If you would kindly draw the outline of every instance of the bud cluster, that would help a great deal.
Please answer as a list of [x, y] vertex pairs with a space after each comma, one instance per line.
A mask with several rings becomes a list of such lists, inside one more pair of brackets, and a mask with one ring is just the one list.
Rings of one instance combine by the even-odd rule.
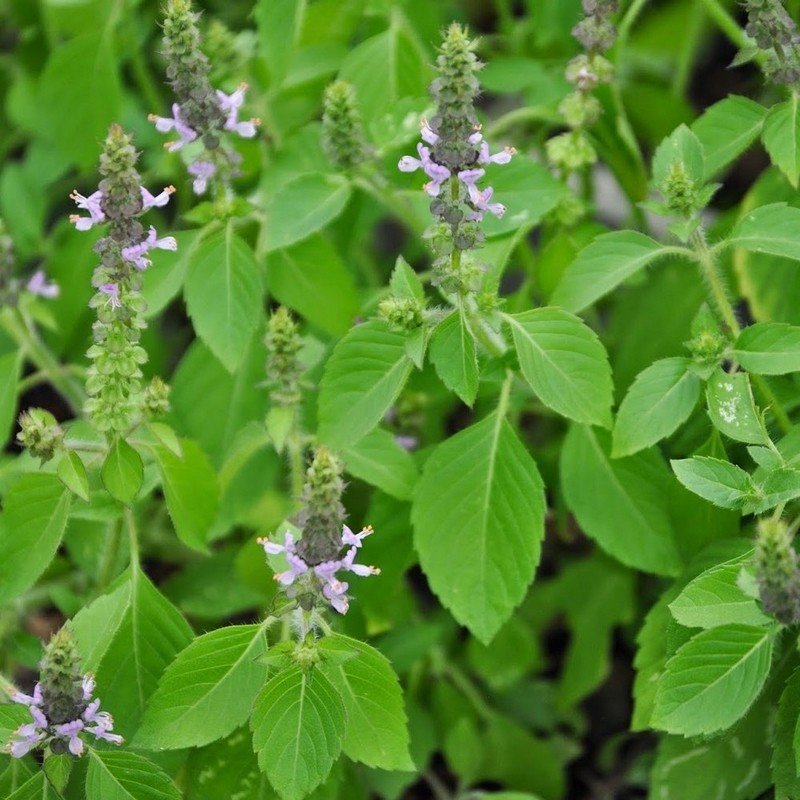
[[339, 80], [326, 87], [323, 104], [323, 146], [330, 161], [339, 169], [346, 172], [353, 172], [365, 163], [369, 155], [362, 122], [357, 106], [353, 87], [345, 81]]
[[7, 748], [12, 757], [21, 758], [31, 751], [48, 746], [53, 754], [64, 754], [68, 752], [75, 756], [81, 756], [86, 748], [81, 734], [90, 734], [97, 739], [121, 745], [123, 738], [113, 732], [113, 719], [109, 713], [100, 711], [100, 700], [93, 697], [95, 682], [92, 676], [81, 674], [79, 658], [73, 641], [67, 629], [62, 628], [49, 642], [40, 666], [40, 679], [31, 696], [16, 691], [11, 697], [11, 701], [28, 706], [33, 721], [20, 727]]
[[231, 95], [213, 88], [210, 81], [211, 65], [201, 48], [201, 37], [197, 22], [199, 15], [193, 12], [190, 0], [169, 0], [164, 23], [164, 53], [167, 63], [167, 77], [175, 95], [171, 117], [149, 116], [159, 133], [176, 133], [179, 139], [166, 143], [166, 149], [172, 152], [198, 141], [203, 149], [187, 169], [194, 179], [193, 188], [197, 194], [204, 194], [213, 178], [230, 179], [241, 160], [240, 155], [224, 144], [222, 137], [227, 132], [233, 132], [245, 138], [254, 138], [259, 123], [257, 119], [239, 120], [240, 110], [244, 103], [246, 84], [241, 84]]
[[17, 435], [17, 441], [35, 457], [40, 459], [41, 464], [51, 460], [63, 446], [64, 432], [52, 414], [44, 409], [32, 408], [20, 414], [19, 421], [21, 430]]
[[345, 485], [342, 476], [342, 466], [338, 459], [325, 448], [318, 447], [308, 469], [301, 502], [302, 508], [295, 521], [302, 530], [302, 537], [297, 543], [291, 532], [286, 531], [282, 545], [265, 538], [258, 540], [268, 555], [284, 554], [289, 568], [275, 575], [275, 580], [283, 587], [287, 596], [296, 600], [301, 609], [309, 611], [320, 605], [329, 605], [343, 615], [349, 609], [348, 584], [340, 580], [337, 573], [349, 572], [359, 576], [379, 574], [378, 568], [355, 563], [355, 559], [364, 539], [374, 531], [368, 526], [356, 534], [344, 524], [345, 510], [341, 500]]
[[608, 83], [613, 79], [613, 65], [601, 54], [612, 46], [616, 36], [616, 31], [609, 18], [618, 10], [617, 0], [583, 0], [584, 19], [576, 25], [572, 32], [574, 37], [582, 44], [586, 52], [580, 54], [569, 62], [565, 73], [567, 80], [576, 88], [559, 104], [559, 112], [570, 130], [551, 138], [546, 145], [548, 159], [554, 167], [569, 175], [595, 163], [598, 155], [585, 132], [594, 125], [602, 111], [600, 103], [593, 93], [598, 85]]
[[288, 310], [281, 306], [270, 316], [265, 341], [267, 352], [266, 370], [271, 402], [274, 406], [291, 407], [300, 402], [299, 378], [304, 370], [297, 357], [302, 345], [298, 325]]
[[755, 572], [762, 605], [765, 611], [771, 614], [783, 624], [790, 625], [800, 622], [800, 571], [797, 554], [792, 544], [792, 535], [784, 521], [765, 518], [758, 521], [758, 525], [755, 552]]
[[142, 372], [140, 366], [147, 361], [147, 355], [139, 343], [141, 332], [147, 325], [144, 319], [145, 303], [141, 295], [141, 274], [151, 263], [148, 253], [153, 249], [176, 250], [177, 244], [173, 236], [159, 238], [155, 228], [150, 226], [146, 233], [139, 218], [148, 209], [166, 205], [174, 188], [169, 186], [155, 196], [142, 186], [136, 167], [137, 154], [130, 137], [116, 124], [110, 128], [100, 160], [101, 181], [98, 190], [86, 197], [75, 192], [71, 195], [78, 207], [88, 212], [88, 216], [73, 215], [71, 219], [77, 230], [85, 231], [99, 224], [108, 224], [108, 234], [96, 242], [95, 249], [101, 260], [94, 272], [92, 284], [97, 291], [89, 303], [98, 316], [93, 328], [93, 344], [87, 353], [91, 361], [87, 378], [87, 391], [90, 396], [86, 409], [100, 430], [122, 432], [131, 426], [140, 398]]
[[501, 218], [506, 206], [492, 201], [494, 190], [490, 187], [481, 189], [477, 183], [485, 176], [485, 167], [490, 164], [507, 164], [515, 151], [511, 147], [492, 155], [475, 117], [474, 102], [480, 88], [475, 74], [481, 66], [465, 30], [455, 23], [448, 28], [436, 62], [438, 76], [429, 87], [437, 109], [430, 121], [421, 120], [421, 142], [416, 149], [418, 157], [404, 156], [397, 166], [403, 172], [422, 170], [429, 179], [423, 190], [432, 198], [430, 210], [438, 222], [425, 234], [434, 252], [434, 283], [449, 293], [469, 293], [477, 290], [482, 268], [469, 257], [467, 252], [480, 246], [485, 238], [480, 223], [487, 212]]
[[610, 19], [619, 9], [618, 0], [581, 0], [585, 17], [572, 29], [572, 34], [582, 45], [589, 54], [607, 51], [612, 47], [616, 38], [616, 30]]
[[764, 68], [767, 77], [773, 84], [794, 85], [800, 82], [800, 34], [795, 23], [779, 0], [745, 0], [744, 4], [748, 13], [748, 23], [745, 30], [767, 56]]

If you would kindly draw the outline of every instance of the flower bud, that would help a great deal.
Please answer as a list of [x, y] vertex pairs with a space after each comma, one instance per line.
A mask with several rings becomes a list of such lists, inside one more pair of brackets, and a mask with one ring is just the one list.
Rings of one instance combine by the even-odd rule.
[[152, 419], [156, 419], [164, 416], [169, 413], [170, 407], [169, 396], [172, 388], [159, 377], [155, 376], [144, 390], [141, 401], [141, 408], [146, 417]]
[[546, 142], [546, 151], [548, 159], [552, 165], [567, 174], [573, 173], [593, 164], [597, 161], [597, 154], [585, 133], [581, 130], [574, 130], [557, 135]]
[[415, 330], [423, 324], [424, 305], [419, 301], [413, 298], [401, 298], [391, 297], [380, 302], [378, 309], [379, 315], [388, 322], [391, 327], [399, 331], [410, 332]]
[[353, 88], [349, 83], [339, 80], [328, 86], [324, 94], [323, 129], [323, 146], [330, 161], [339, 169], [346, 172], [352, 172], [364, 163], [366, 155], [366, 148], [363, 128]]
[[313, 566], [335, 558], [341, 548], [341, 532], [346, 514], [341, 500], [345, 486], [342, 476], [343, 467], [339, 459], [324, 447], [319, 447], [315, 450], [313, 459], [307, 471], [301, 502], [302, 507], [296, 518], [296, 523], [303, 531], [303, 536], [297, 547], [297, 552], [306, 563]]
[[39, 458], [43, 464], [52, 459], [61, 448], [63, 444], [64, 432], [52, 414], [40, 408], [32, 408], [20, 415], [19, 422], [21, 429], [16, 438], [33, 456]]
[[299, 378], [304, 370], [297, 357], [302, 345], [298, 326], [287, 309], [280, 306], [270, 317], [265, 342], [268, 356], [266, 366], [268, 384], [270, 388], [270, 399], [274, 406], [293, 406], [300, 402]]
[[558, 110], [570, 128], [587, 128], [592, 126], [600, 116], [602, 110], [600, 103], [593, 95], [583, 91], [575, 91], [566, 96], [559, 106]]
[[767, 56], [763, 63], [763, 68], [767, 78], [773, 83], [788, 85], [797, 84], [800, 77], [800, 34], [794, 21], [784, 8], [780, 0], [745, 0], [744, 4], [748, 14], [748, 23], [745, 29], [747, 33]]
[[691, 178], [683, 161], [676, 160], [672, 162], [660, 189], [669, 210], [684, 217], [690, 216], [697, 210], [698, 194], [696, 182]]
[[755, 554], [755, 570], [762, 606], [767, 613], [771, 614], [783, 624], [790, 625], [800, 622], [800, 569], [798, 569], [798, 556], [792, 545], [792, 536], [786, 524], [781, 520], [763, 518], [758, 521]]
[[616, 30], [608, 18], [618, 11], [618, 2], [614, 0], [584, 0], [583, 7], [586, 17], [573, 28], [572, 35], [591, 53], [610, 49], [616, 39]]
[[40, 667], [40, 682], [43, 700], [42, 707], [49, 721], [54, 724], [60, 724], [79, 717], [84, 709], [81, 666], [76, 647], [68, 629], [62, 627], [50, 640], [46, 648]]

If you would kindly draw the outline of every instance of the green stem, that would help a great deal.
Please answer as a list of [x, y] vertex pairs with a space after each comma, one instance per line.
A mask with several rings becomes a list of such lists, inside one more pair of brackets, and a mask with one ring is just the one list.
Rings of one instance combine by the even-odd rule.
[[624, 49], [627, 43], [632, 28], [648, 1], [649, 0], [633, 0], [624, 15], [618, 27], [617, 43], [620, 50]]
[[[48, 381], [50, 377], [46, 372], [39, 370], [21, 379], [18, 384], [18, 392], [21, 394], [39, 385]], [[82, 365], [60, 364], [59, 368], [61, 372], [74, 374], [77, 377], [85, 377], [86, 369]]]
[[286, 444], [289, 461], [293, 499], [298, 503], [303, 491], [305, 472], [303, 461], [302, 444], [299, 432], [295, 426], [294, 432], [287, 438]]
[[712, 304], [716, 309], [721, 320], [728, 329], [731, 336], [735, 339], [739, 336], [741, 330], [732, 305], [729, 299], [724, 280], [719, 270], [713, 254], [707, 245], [703, 229], [698, 229], [692, 237], [695, 257], [700, 267], [707, 286]]
[[62, 396], [67, 402], [76, 416], [80, 414], [86, 399], [83, 385], [69, 374], [54, 356], [35, 329], [19, 308], [5, 310], [2, 316], [2, 327], [15, 341], [27, 357], [40, 371], [46, 375], [49, 382]]
[[122, 522], [118, 520], [112, 524], [98, 571], [97, 590], [102, 591], [110, 583], [113, 576], [113, 570], [116, 563], [121, 540], [122, 528]]
[[471, 679], [456, 666], [446, 661], [443, 654], [439, 654], [439, 671], [455, 686], [473, 706], [480, 717], [487, 721], [491, 720], [497, 715]]
[[130, 561], [132, 574], [136, 572], [140, 569], [139, 550], [139, 543], [138, 532], [134, 515], [130, 508], [126, 508], [124, 512], [125, 523], [128, 531], [130, 550]]
[[735, 20], [721, 4], [718, 0], [700, 0], [709, 16], [720, 29], [730, 40], [734, 44], [741, 49], [749, 43], [748, 37]]

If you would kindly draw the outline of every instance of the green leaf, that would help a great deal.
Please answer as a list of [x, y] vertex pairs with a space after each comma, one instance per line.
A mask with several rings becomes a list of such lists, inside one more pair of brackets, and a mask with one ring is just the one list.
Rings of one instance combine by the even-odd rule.
[[770, 786], [769, 762], [774, 721], [773, 702], [759, 702], [741, 723], [724, 734], [711, 739], [687, 739], [675, 736], [662, 737], [650, 776], [650, 797], [659, 800], [708, 800], [715, 797], [726, 800], [752, 800], [761, 796]]
[[424, 288], [420, 279], [416, 272], [411, 268], [402, 256], [398, 256], [390, 280], [390, 288], [392, 293], [401, 298], [416, 300], [423, 302], [425, 298]]
[[800, 371], [800, 327], [782, 323], [763, 322], [752, 325], [744, 329], [736, 341], [732, 355], [744, 369], [753, 373], [767, 375], [777, 375]]
[[260, 273], [253, 254], [248, 244], [235, 234], [233, 225], [229, 223], [226, 228], [202, 241], [198, 246], [187, 277], [185, 291], [187, 306], [195, 331], [230, 373], [234, 372], [240, 364], [253, 335], [263, 316], [262, 287]]
[[419, 476], [418, 470], [411, 454], [398, 444], [392, 434], [382, 429], [375, 429], [354, 445], [343, 450], [342, 457], [348, 472], [358, 478], [401, 500], [410, 500], [414, 487]]
[[440, 378], [447, 388], [454, 392], [470, 407], [474, 404], [478, 388], [478, 363], [474, 339], [460, 311], [455, 311], [443, 320], [433, 331], [430, 341], [430, 360]]
[[610, 292], [626, 280], [666, 253], [666, 249], [656, 241], [638, 232], [626, 231], [616, 231], [596, 237], [566, 269], [551, 298], [551, 303], [574, 313], [580, 312]]
[[320, 386], [319, 405], [319, 439], [334, 448], [344, 448], [353, 445], [375, 427], [395, 400], [404, 386], [412, 367], [405, 351], [405, 340], [402, 334], [391, 330], [382, 322], [374, 320], [353, 327], [336, 346], [326, 365]]
[[578, 422], [610, 427], [613, 390], [611, 371], [605, 349], [594, 332], [577, 317], [558, 308], [540, 308], [504, 318], [510, 326], [523, 375], [541, 400], [560, 414]]
[[31, 586], [44, 571], [54, 557], [66, 528], [72, 495], [55, 475], [43, 473], [30, 473], [23, 476], [12, 485], [5, 496], [3, 513], [0, 519], [0, 603], [9, 600], [19, 595]]
[[292, 666], [271, 678], [257, 698], [251, 721], [254, 748], [261, 768], [266, 774], [272, 785], [284, 800], [300, 800], [324, 781], [340, 752], [347, 725], [345, 706], [339, 693], [326, 676], [318, 669], [305, 672], [297, 666]]
[[772, 163], [779, 168], [796, 190], [800, 176], [800, 105], [797, 93], [792, 91], [790, 99], [785, 102], [774, 105], [769, 111], [764, 123], [763, 136], [763, 142]]
[[702, 381], [690, 368], [692, 363], [690, 359], [681, 357], [658, 360], [639, 374], [620, 405], [613, 432], [612, 457], [631, 455], [653, 445], [674, 433], [677, 428], [686, 421], [697, 404], [702, 386]]
[[729, 624], [760, 626], [771, 624], [772, 620], [763, 614], [754, 598], [745, 593], [739, 586], [738, 580], [743, 567], [752, 560], [752, 553], [707, 570], [693, 579], [669, 605], [672, 615], [679, 624], [692, 628], [711, 628]]
[[709, 418], [719, 431], [732, 439], [749, 444], [769, 444], [769, 438], [755, 405], [748, 374], [739, 372], [730, 375], [719, 369], [709, 379], [706, 389], [706, 398]]
[[267, 676], [267, 669], [255, 660], [267, 650], [266, 635], [261, 625], [253, 624], [219, 628], [195, 639], [168, 667], [150, 701], [135, 739], [135, 747], [155, 750], [199, 747], [227, 736], [248, 720], [255, 699]]
[[748, 251], [787, 258], [795, 261], [800, 260], [800, 250], [797, 246], [797, 242], [800, 237], [800, 209], [781, 203], [775, 203], [753, 209], [745, 215], [734, 229], [727, 240], [727, 245], [743, 248]]
[[265, 210], [266, 218], [265, 249], [269, 251], [288, 247], [307, 238], [324, 228], [341, 214], [348, 202], [351, 194], [350, 185], [339, 176], [308, 174], [297, 177], [281, 187], [268, 202]]
[[129, 739], [136, 730], [149, 699], [154, 692], [163, 671], [192, 640], [192, 632], [182, 615], [158, 591], [137, 566], [116, 582], [114, 590], [99, 597], [79, 612], [70, 623], [85, 670], [95, 673], [98, 685], [102, 687], [103, 708], [114, 714], [116, 729]]
[[48, 784], [43, 771], [39, 771], [22, 784], [18, 789], [8, 796], [7, 800], [55, 800], [58, 796], [55, 790]]
[[168, 775], [158, 766], [141, 756], [129, 751], [103, 751], [89, 749], [89, 763], [86, 780], [86, 800], [181, 800], [181, 794]]
[[86, 468], [77, 452], [70, 450], [66, 450], [59, 462], [57, 469], [57, 474], [62, 483], [76, 495], [88, 503], [89, 500], [89, 482]]
[[182, 457], [178, 457], [166, 447], [156, 446], [152, 447], [160, 474], [168, 511], [180, 539], [188, 546], [205, 553], [207, 534], [216, 517], [219, 495], [217, 477], [207, 456], [196, 442], [186, 439], [181, 439]]
[[121, 94], [116, 57], [111, 46], [112, 36], [92, 33], [87, 33], [58, 46], [50, 55], [40, 78], [38, 110], [40, 117], [40, 130], [45, 133], [50, 144], [72, 161], [87, 168], [96, 163], [100, 150], [100, 143], [105, 137], [109, 123], [119, 118]]
[[390, 28], [363, 41], [351, 50], [341, 66], [339, 77], [351, 83], [355, 89], [359, 108], [366, 119], [374, 120], [387, 113], [404, 96], [420, 97], [425, 95], [429, 76], [429, 56], [418, 47], [398, 10], [393, 9]]
[[0, 356], [0, 443], [6, 444], [11, 433], [17, 406], [17, 393], [22, 364], [22, 351], [15, 350]]
[[776, 468], [764, 475], [758, 474], [755, 481], [755, 490], [743, 508], [743, 514], [761, 514], [772, 509], [781, 503], [785, 503], [800, 497], [800, 469], [790, 468]]
[[776, 800], [790, 800], [800, 795], [800, 776], [798, 772], [798, 753], [800, 753], [800, 735], [798, 735], [798, 711], [800, 707], [800, 669], [795, 669], [781, 694], [774, 722], [774, 731], [772, 761], [771, 765]]
[[654, 728], [685, 736], [709, 735], [729, 728], [746, 713], [759, 694], [769, 674], [775, 635], [774, 629], [732, 624], [709, 629], [696, 635], [679, 649], [667, 664], [657, 692], [652, 723]]
[[687, 489], [722, 508], [741, 509], [748, 499], [752, 499], [755, 489], [749, 474], [737, 466], [723, 460], [702, 456], [696, 456], [686, 459], [672, 460], [671, 465], [678, 479]]
[[126, 505], [130, 505], [142, 487], [144, 471], [142, 460], [138, 452], [132, 447], [121, 436], [117, 436], [111, 446], [101, 468], [101, 478], [106, 489], [112, 497]]
[[259, 51], [269, 69], [271, 89], [274, 91], [283, 83], [297, 48], [306, 7], [306, 0], [261, 0], [257, 3], [254, 13], [257, 23]]
[[352, 276], [333, 245], [323, 235], [316, 235], [287, 249], [276, 250], [268, 255], [266, 264], [269, 291], [281, 303], [294, 310], [311, 324], [334, 336], [341, 336], [351, 328], [359, 310], [360, 303], [356, 286]]
[[494, 414], [439, 444], [427, 461], [415, 492], [412, 514], [415, 544], [421, 564], [433, 590], [458, 621], [467, 626], [483, 643], [488, 643], [522, 600], [540, 559], [545, 508], [544, 488], [535, 463], [506, 420]]
[[555, 207], [564, 194], [564, 185], [556, 181], [544, 166], [523, 155], [517, 155], [512, 162], [491, 174], [491, 183], [495, 191], [495, 197], [501, 198], [503, 203], [507, 207], [507, 211], [500, 219], [488, 214], [483, 224], [486, 236], [491, 239], [516, 231], [524, 232], [536, 224]]
[[355, 657], [324, 661], [321, 668], [344, 701], [347, 718], [347, 727], [342, 747], [346, 757], [378, 769], [414, 771], [415, 767], [408, 752], [409, 739], [402, 691], [396, 674], [387, 658], [375, 648], [350, 637], [335, 634], [321, 639], [320, 648], [323, 654], [341, 653]]
[[767, 111], [763, 106], [745, 97], [732, 95], [716, 103], [707, 109], [692, 125], [692, 130], [702, 144], [704, 152], [704, 170], [706, 177], [710, 177], [721, 170], [748, 149], [758, 137], [761, 132]]
[[631, 457], [616, 459], [610, 458], [610, 435], [585, 426], [573, 425], [567, 435], [562, 451], [560, 469], [562, 488], [569, 508], [575, 515], [582, 529], [607, 552], [628, 566], [661, 575], [676, 575], [681, 566], [669, 514], [667, 495], [670, 483], [670, 475], [657, 451], [651, 450], [642, 451]]

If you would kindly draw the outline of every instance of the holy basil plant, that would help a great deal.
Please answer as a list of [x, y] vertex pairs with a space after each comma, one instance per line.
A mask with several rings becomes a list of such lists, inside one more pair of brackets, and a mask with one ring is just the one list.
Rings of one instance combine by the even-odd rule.
[[800, 521], [800, 5], [797, 1], [561, 0], [428, 3], [424, 0], [8, 1], [0, 13], [0, 499], [0, 796], [13, 800], [489, 800], [709, 800], [800, 800], [800, 562], [794, 541]]

